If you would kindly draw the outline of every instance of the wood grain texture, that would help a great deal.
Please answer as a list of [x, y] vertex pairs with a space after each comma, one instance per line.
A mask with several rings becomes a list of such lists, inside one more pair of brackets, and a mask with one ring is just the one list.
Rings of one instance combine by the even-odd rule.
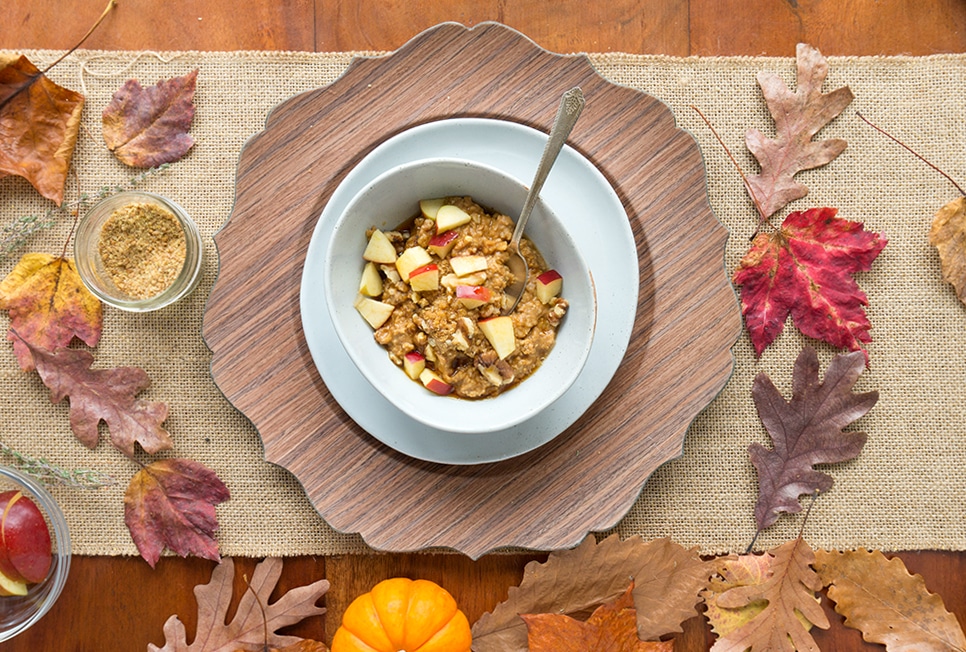
[[[680, 452], [688, 425], [726, 383], [732, 366], [730, 349], [740, 330], [739, 308], [722, 264], [726, 231], [715, 219], [707, 202], [703, 163], [693, 138], [676, 128], [668, 108], [648, 95], [604, 81], [582, 56], [558, 56], [539, 49], [515, 31], [493, 22], [470, 29], [452, 23], [433, 28], [388, 58], [357, 59], [333, 85], [292, 99], [272, 112], [265, 130], [245, 146], [239, 167], [235, 207], [225, 227], [216, 236], [222, 266], [205, 314], [204, 336], [213, 353], [212, 375], [225, 396], [254, 423], [264, 442], [266, 458], [293, 472], [320, 513], [337, 530], [361, 533], [377, 550], [401, 551], [447, 546], [475, 557], [502, 546], [548, 550], [576, 545], [587, 532], [609, 529], [628, 511], [650, 473]], [[319, 212], [348, 168], [387, 137], [416, 124], [457, 116], [503, 117], [547, 131], [562, 91], [579, 84], [588, 98], [579, 129], [569, 142], [607, 175], [622, 200], [636, 238], [640, 263], [640, 298], [629, 350], [610, 385], [578, 422], [549, 444], [511, 460], [476, 466], [451, 466], [419, 462], [377, 443], [346, 417], [325, 388], [307, 354], [299, 314], [301, 264]]]
[[873, 2], [862, 0], [776, 0], [772, 2], [755, 3], [755, 10], [750, 10], [747, 0], [689, 0], [691, 54], [701, 56], [736, 55], [757, 55], [794, 56], [796, 42], [806, 42], [818, 48], [824, 55], [879, 54], [929, 55], [938, 53], [966, 51], [966, 4], [960, 0], [880, 0]]

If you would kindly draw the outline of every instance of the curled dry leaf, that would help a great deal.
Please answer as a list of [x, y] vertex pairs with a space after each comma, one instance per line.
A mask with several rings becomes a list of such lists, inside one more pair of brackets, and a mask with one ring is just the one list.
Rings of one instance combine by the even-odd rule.
[[184, 76], [160, 81], [154, 86], [144, 89], [137, 80], [128, 80], [115, 94], [102, 115], [103, 134], [106, 144], [119, 160], [130, 166], [141, 168], [149, 168], [176, 161], [183, 157], [194, 144], [194, 140], [188, 133], [195, 113], [194, 98], [198, 69]]
[[218, 527], [215, 506], [229, 499], [229, 490], [213, 471], [195, 461], [183, 459], [166, 459], [145, 466], [133, 477], [125, 494], [125, 522], [142, 557], [154, 568], [165, 546], [181, 556], [193, 555], [216, 561], [220, 559], [214, 533]]
[[888, 242], [881, 234], [866, 231], [861, 223], [838, 218], [834, 208], [819, 208], [789, 214], [778, 231], [758, 233], [732, 279], [741, 288], [742, 310], [751, 341], [758, 357], [782, 331], [789, 314], [801, 333], [841, 349], [862, 350], [862, 343], [871, 342], [871, 325], [863, 308], [869, 302], [853, 277], [855, 273], [868, 270]]
[[26, 178], [41, 195], [60, 205], [63, 201], [65, 183], [77, 139], [84, 100], [82, 95], [59, 86], [50, 80], [24, 56], [10, 58], [0, 57], [0, 150], [0, 176], [17, 175]]
[[945, 652], [966, 650], [966, 636], [955, 616], [947, 611], [940, 596], [928, 592], [921, 576], [911, 575], [900, 558], [887, 559], [880, 551], [857, 550], [842, 552], [817, 551], [815, 566], [824, 584], [828, 586], [828, 596], [835, 604], [836, 612], [846, 617], [845, 625], [862, 631], [864, 640], [884, 645], [889, 652]]
[[636, 607], [638, 635], [641, 640], [656, 640], [667, 634], [682, 631], [681, 622], [695, 616], [700, 592], [713, 571], [713, 566], [701, 560], [695, 549], [688, 550], [665, 538], [644, 543], [638, 536], [622, 542], [615, 534], [598, 543], [590, 535], [576, 549], [553, 552], [545, 563], [532, 562], [527, 565], [520, 585], [509, 590], [508, 599], [480, 618], [472, 627], [474, 652], [527, 651], [527, 629], [519, 614], [559, 613], [585, 620], [597, 606], [617, 598], [625, 591], [630, 580], [635, 584], [633, 594]]
[[828, 620], [815, 595], [823, 586], [819, 576], [809, 565], [815, 560], [815, 554], [805, 541], [798, 537], [765, 554], [772, 557], [763, 582], [730, 588], [717, 595], [717, 606], [724, 609], [738, 610], [754, 605], [761, 606], [760, 611], [749, 620], [726, 634], [719, 637], [712, 648], [712, 652], [788, 652], [801, 651], [818, 652], [819, 648], [799, 616], [824, 630], [830, 626]]
[[41, 379], [50, 390], [52, 403], [58, 403], [66, 397], [70, 399], [69, 424], [76, 438], [91, 449], [97, 445], [99, 437], [98, 427], [101, 420], [107, 423], [112, 444], [130, 458], [134, 458], [136, 442], [149, 454], [172, 448], [171, 436], [160, 426], [167, 416], [168, 410], [166, 403], [148, 401], [135, 398], [138, 393], [149, 386], [151, 381], [146, 372], [136, 367], [121, 367], [96, 370], [89, 368], [95, 359], [88, 351], [62, 348], [52, 352], [27, 344]]
[[91, 347], [96, 346], [101, 338], [103, 318], [102, 304], [82, 283], [72, 260], [41, 253], [29, 253], [24, 255], [15, 267], [0, 284], [0, 309], [9, 311], [11, 326], [8, 338], [14, 341], [14, 351], [22, 370], [29, 371], [34, 368], [34, 360], [26, 343], [51, 351], [68, 345], [75, 336]]
[[846, 141], [839, 139], [812, 141], [817, 132], [842, 112], [855, 97], [847, 86], [825, 94], [821, 89], [828, 72], [827, 61], [816, 48], [798, 43], [796, 54], [797, 62], [797, 90], [792, 94], [782, 79], [773, 73], [762, 72], [758, 74], [758, 81], [776, 127], [776, 138], [769, 139], [756, 129], [749, 129], [746, 134], [746, 145], [760, 163], [760, 174], [747, 177], [749, 189], [761, 211], [761, 218], [765, 220], [793, 200], [803, 197], [808, 193], [807, 187], [794, 179], [794, 175], [801, 171], [825, 165], [846, 149]]
[[323, 647], [299, 647], [303, 639], [276, 634], [279, 629], [298, 623], [306, 618], [325, 614], [325, 609], [315, 604], [329, 589], [329, 581], [321, 580], [290, 590], [270, 605], [269, 600], [281, 575], [283, 561], [278, 558], [267, 558], [256, 566], [249, 587], [241, 597], [232, 620], [226, 623], [228, 610], [231, 605], [235, 570], [233, 559], [224, 559], [212, 572], [209, 584], [196, 586], [194, 591], [198, 604], [197, 633], [192, 643], [187, 642], [185, 627], [177, 616], [171, 616], [164, 625], [165, 647], [148, 646], [149, 652], [230, 652], [236, 650], [262, 650], [272, 648], [302, 652], [310, 650], [327, 650]]
[[597, 608], [586, 621], [580, 621], [563, 614], [522, 614], [528, 630], [529, 652], [673, 652], [673, 641], [663, 642], [642, 641], [638, 638], [633, 593], [634, 585], [632, 581], [626, 591], [618, 598]]
[[857, 457], [868, 438], [861, 432], [843, 432], [842, 428], [866, 414], [878, 400], [878, 391], [855, 395], [851, 390], [864, 368], [862, 353], [836, 355], [829, 364], [824, 381], [820, 382], [818, 376], [818, 358], [814, 349], [807, 347], [799, 355], [794, 366], [792, 399], [786, 402], [771, 380], [763, 373], [755, 377], [752, 393], [760, 417], [774, 444], [774, 449], [770, 450], [756, 443], [749, 446], [749, 454], [759, 476], [759, 497], [755, 507], [755, 517], [759, 531], [775, 523], [781, 512], [801, 512], [800, 495], [827, 491], [833, 484], [832, 476], [812, 468], [815, 464], [840, 462]]
[[929, 233], [929, 243], [937, 248], [941, 263], [942, 278], [953, 286], [960, 301], [966, 304], [966, 197], [960, 197], [946, 204], [936, 214]]

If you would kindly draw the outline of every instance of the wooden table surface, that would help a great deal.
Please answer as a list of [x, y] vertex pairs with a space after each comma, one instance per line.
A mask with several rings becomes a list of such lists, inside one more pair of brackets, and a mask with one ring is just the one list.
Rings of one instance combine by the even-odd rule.
[[[245, 49], [331, 51], [395, 49], [426, 28], [448, 20], [470, 26], [485, 20], [496, 20], [523, 32], [544, 48], [557, 52], [622, 52], [675, 55], [754, 55], [793, 56], [797, 42], [809, 42], [827, 55], [966, 53], [966, 3], [962, 0], [610, 0], [606, 2], [529, 0], [243, 0], [122, 0], [84, 47], [98, 49], [153, 50], [234, 50]], [[1, 646], [0, 650], [145, 650], [148, 643], [163, 645], [162, 625], [171, 614], [178, 614], [191, 634], [195, 629], [194, 585], [208, 583], [213, 563], [197, 559], [163, 558], [154, 570], [138, 558], [74, 557], [67, 586], [55, 607], [38, 625]], [[518, 583], [525, 563], [547, 555], [491, 555], [474, 562], [457, 555], [392, 554], [359, 556], [287, 558], [278, 592], [325, 577], [332, 583], [325, 598], [326, 616], [309, 619], [289, 630], [293, 634], [328, 642], [350, 600], [384, 577], [399, 575], [428, 578], [445, 585], [455, 596], [472, 621], [506, 598], [508, 588]], [[105, 0], [54, 1], [4, 0], [0, 6], [0, 49], [70, 48], [104, 9]], [[909, 551], [898, 553], [911, 571], [922, 574], [928, 588], [942, 596], [946, 606], [966, 625], [966, 552]], [[862, 641], [859, 632], [843, 627], [841, 618], [827, 608], [833, 625], [829, 631], [812, 631], [821, 649], [841, 651], [885, 649]], [[685, 632], [676, 638], [676, 650], [707, 650], [713, 639], [698, 615], [685, 623]], [[236, 585], [252, 572], [257, 559], [237, 559]]]

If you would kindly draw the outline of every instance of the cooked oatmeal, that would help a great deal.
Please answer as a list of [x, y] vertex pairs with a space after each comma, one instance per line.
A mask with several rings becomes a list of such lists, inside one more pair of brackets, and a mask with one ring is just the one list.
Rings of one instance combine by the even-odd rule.
[[[502, 318], [505, 288], [513, 278], [506, 265], [508, 244], [515, 224], [507, 215], [487, 212], [469, 197], [448, 197], [442, 204], [457, 207], [466, 213], [470, 220], [449, 230], [457, 232], [451, 242], [441, 245], [437, 237], [437, 221], [420, 214], [409, 226], [384, 234], [392, 245], [397, 261], [372, 263], [378, 271], [379, 283], [364, 273], [359, 291], [370, 296], [387, 315], [373, 321], [375, 340], [387, 349], [390, 359], [430, 390], [469, 399], [492, 397], [520, 383], [537, 369], [554, 345], [556, 332], [569, 304], [555, 293], [537, 295], [538, 277], [548, 267], [535, 246], [525, 237], [520, 246], [530, 270], [528, 285], [514, 313]], [[377, 229], [370, 229], [366, 235], [371, 242]]]

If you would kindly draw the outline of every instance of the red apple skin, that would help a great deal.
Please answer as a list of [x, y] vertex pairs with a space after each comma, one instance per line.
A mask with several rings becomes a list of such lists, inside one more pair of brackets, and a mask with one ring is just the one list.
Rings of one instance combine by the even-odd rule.
[[444, 258], [448, 255], [455, 243], [459, 235], [458, 231], [454, 230], [448, 230], [431, 238], [428, 244], [428, 249], [439, 257]]
[[52, 546], [50, 533], [42, 513], [33, 501], [24, 495], [17, 499], [11, 499], [0, 520], [0, 538], [12, 564], [18, 573], [29, 583], [40, 583], [47, 577], [52, 561]]
[[[20, 582], [25, 581], [22, 575], [16, 570], [11, 561], [6, 548], [2, 543], [2, 539], [0, 539], [0, 570], [4, 575], [12, 580]], [[10, 490], [0, 493], [0, 516], [4, 515], [9, 501], [21, 492], [14, 490]]]

